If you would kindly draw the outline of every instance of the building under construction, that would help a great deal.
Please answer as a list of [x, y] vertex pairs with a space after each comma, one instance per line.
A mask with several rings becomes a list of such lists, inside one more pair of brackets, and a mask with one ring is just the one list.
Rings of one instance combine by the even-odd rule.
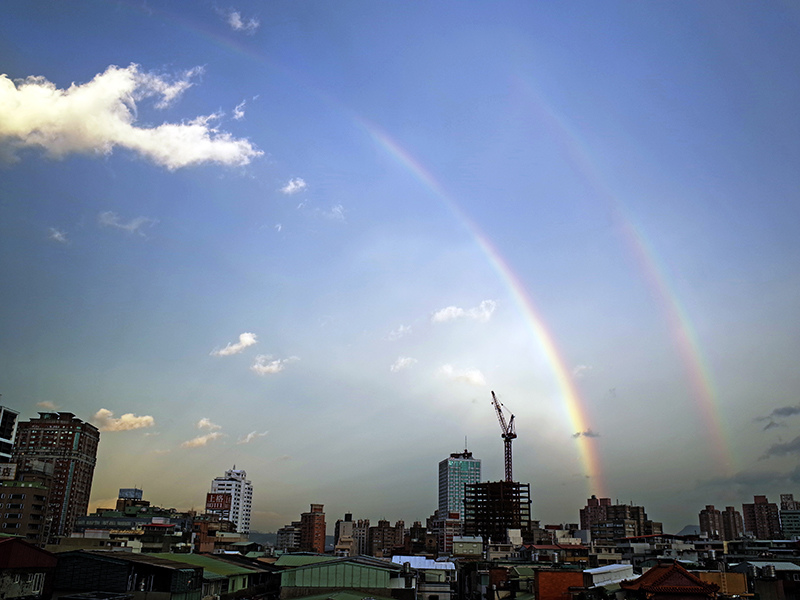
[[494, 543], [508, 543], [508, 529], [520, 529], [524, 539], [531, 534], [531, 512], [530, 485], [512, 481], [498, 481], [469, 484], [465, 485], [464, 514], [464, 534], [478, 536]]

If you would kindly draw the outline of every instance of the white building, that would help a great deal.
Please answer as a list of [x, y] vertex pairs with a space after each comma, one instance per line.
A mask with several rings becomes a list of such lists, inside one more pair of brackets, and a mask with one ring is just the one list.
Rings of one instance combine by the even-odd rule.
[[472, 453], [466, 450], [462, 453], [454, 453], [439, 463], [439, 496], [438, 509], [440, 518], [448, 518], [448, 513], [457, 512], [463, 521], [464, 515], [464, 484], [472, 484], [480, 482], [481, 474], [481, 460], [473, 458]]
[[226, 471], [224, 476], [215, 478], [212, 482], [211, 492], [217, 494], [227, 493], [231, 495], [231, 503], [230, 510], [219, 511], [221, 518], [228, 520], [235, 524], [237, 533], [250, 533], [250, 519], [252, 503], [253, 489], [251, 483], [247, 478], [245, 470], [238, 470], [234, 468]]

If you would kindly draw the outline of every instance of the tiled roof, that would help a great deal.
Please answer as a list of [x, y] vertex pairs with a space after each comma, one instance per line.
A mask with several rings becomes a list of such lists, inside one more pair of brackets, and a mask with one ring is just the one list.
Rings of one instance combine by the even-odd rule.
[[637, 579], [619, 584], [625, 590], [641, 590], [651, 593], [659, 593], [693, 595], [715, 595], [719, 588], [716, 584], [708, 583], [703, 581], [676, 562], [661, 563], [649, 570]]

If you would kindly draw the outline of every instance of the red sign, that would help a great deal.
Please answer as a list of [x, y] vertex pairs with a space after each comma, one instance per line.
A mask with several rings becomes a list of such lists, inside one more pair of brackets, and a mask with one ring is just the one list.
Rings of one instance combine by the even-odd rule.
[[206, 510], [218, 510], [225, 511], [230, 510], [232, 501], [232, 496], [228, 493], [207, 493]]

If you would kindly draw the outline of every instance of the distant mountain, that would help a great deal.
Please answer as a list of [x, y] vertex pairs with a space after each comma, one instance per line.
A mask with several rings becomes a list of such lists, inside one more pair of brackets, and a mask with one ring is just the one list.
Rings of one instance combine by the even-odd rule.
[[681, 531], [675, 534], [681, 536], [687, 536], [700, 535], [701, 531], [699, 525], [686, 525]]

